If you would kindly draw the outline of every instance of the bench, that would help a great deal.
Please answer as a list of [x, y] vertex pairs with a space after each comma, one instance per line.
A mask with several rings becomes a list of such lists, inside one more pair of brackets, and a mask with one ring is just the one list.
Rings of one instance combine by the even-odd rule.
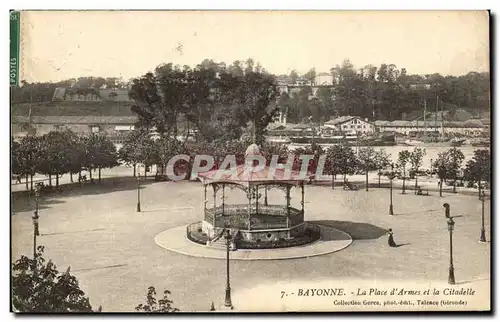
[[429, 196], [430, 195], [428, 189], [423, 190], [421, 187], [418, 187], [416, 191], [415, 189], [415, 195], [425, 196]]
[[359, 187], [357, 185], [351, 184], [347, 182], [344, 182], [343, 189], [344, 190], [351, 190], [356, 191], [354, 190], [359, 190]]

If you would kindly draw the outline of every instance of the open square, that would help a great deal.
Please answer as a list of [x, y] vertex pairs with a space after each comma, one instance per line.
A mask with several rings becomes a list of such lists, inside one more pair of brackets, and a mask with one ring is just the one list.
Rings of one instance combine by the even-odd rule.
[[[180, 310], [208, 311], [212, 300], [218, 308], [224, 302], [225, 260], [191, 257], [166, 250], [155, 243], [155, 236], [168, 229], [203, 219], [202, 186], [199, 182], [145, 182], [141, 191], [142, 213], [135, 212], [136, 184], [134, 178], [108, 178], [99, 186], [85, 186], [80, 189], [67, 189], [61, 193], [42, 197], [40, 204], [40, 231], [39, 244], [46, 247], [45, 256], [54, 261], [62, 271], [69, 265], [94, 306], [102, 305], [104, 311], [130, 311], [143, 300], [147, 287], [154, 286], [159, 290], [168, 289], [172, 292], [171, 298]], [[449, 253], [449, 237], [442, 203], [450, 203], [452, 216], [463, 215], [456, 220], [454, 235], [454, 262], [457, 287], [474, 286], [479, 293], [488, 291], [490, 272], [490, 243], [479, 243], [481, 216], [481, 203], [476, 196], [446, 194], [442, 199], [436, 195], [425, 197], [394, 192], [394, 216], [388, 216], [389, 190], [372, 188], [368, 191], [345, 191], [322, 186], [306, 185], [305, 220], [345, 231], [354, 239], [350, 246], [335, 253], [300, 259], [253, 261], [231, 260], [231, 281], [235, 311], [267, 309], [260, 303], [250, 303], [245, 300], [250, 295], [254, 300], [262, 290], [273, 285], [307, 282], [313, 284], [359, 285], [360, 281], [390, 284], [411, 281], [433, 284], [447, 284]], [[32, 230], [31, 215], [35, 201], [21, 197], [18, 192], [13, 199], [12, 234], [12, 260], [32, 251]], [[396, 248], [388, 248], [386, 232], [391, 227], [396, 241], [404, 246]], [[280, 303], [281, 293], [275, 288], [264, 298]], [[485, 207], [486, 235], [490, 236], [489, 199]], [[291, 193], [292, 202], [301, 196]], [[485, 298], [483, 309], [490, 306]], [[270, 200], [280, 196], [270, 195]]]

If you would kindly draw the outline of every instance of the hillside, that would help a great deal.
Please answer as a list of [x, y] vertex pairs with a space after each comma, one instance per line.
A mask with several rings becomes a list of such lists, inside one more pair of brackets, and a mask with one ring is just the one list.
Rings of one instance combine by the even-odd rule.
[[[32, 103], [32, 116], [57, 116], [61, 115], [68, 116], [135, 116], [135, 113], [132, 112], [130, 108], [132, 104], [129, 102], [103, 101], [58, 101], [56, 102]], [[24, 104], [14, 104], [11, 108], [11, 114], [14, 116], [29, 116], [30, 104], [22, 103]]]

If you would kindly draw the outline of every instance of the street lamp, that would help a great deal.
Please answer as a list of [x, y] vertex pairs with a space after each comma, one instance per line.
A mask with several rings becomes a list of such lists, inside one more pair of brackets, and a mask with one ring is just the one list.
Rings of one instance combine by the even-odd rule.
[[32, 218], [33, 222], [34, 229], [33, 242], [33, 258], [36, 259], [37, 251], [37, 236], [39, 236], [39, 214], [38, 216], [39, 204], [40, 190], [41, 188], [39, 182], [35, 187], [35, 202], [36, 202], [34, 214]]
[[389, 215], [393, 216], [394, 215], [393, 208], [393, 188], [394, 170], [394, 163], [391, 163], [391, 167], [390, 180], [390, 200], [389, 211]]
[[140, 177], [141, 177], [140, 173], [138, 173], [137, 180], [137, 205], [136, 212], [141, 212], [140, 199]]
[[456, 284], [455, 283], [455, 280], [453, 262], [453, 249], [452, 236], [452, 232], [454, 228], [455, 223], [452, 217], [449, 217], [448, 222], [447, 220], [449, 234], [450, 240], [450, 257], [449, 272], [448, 283], [452, 285]]
[[485, 198], [486, 198], [484, 190], [482, 190], [480, 195], [480, 199], [482, 203], [482, 213], [480, 237], [480, 242], [485, 243], [486, 241], [485, 233], [484, 218], [484, 210]]
[[226, 268], [227, 276], [226, 281], [225, 300], [225, 304], [223, 304], [227, 307], [233, 307], [231, 299], [230, 277], [229, 259], [230, 243], [232, 237], [230, 233], [229, 229], [226, 229], [225, 240], [226, 238], [226, 253], [227, 257], [226, 264]]

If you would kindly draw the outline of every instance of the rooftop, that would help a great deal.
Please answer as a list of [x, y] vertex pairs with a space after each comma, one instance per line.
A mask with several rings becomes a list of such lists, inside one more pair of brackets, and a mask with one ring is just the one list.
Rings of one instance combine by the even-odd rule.
[[[118, 124], [131, 125], [137, 122], [137, 116], [31, 116], [31, 122], [35, 124]], [[30, 118], [27, 116], [12, 116], [12, 123], [16, 124], [25, 123], [30, 123]]]

